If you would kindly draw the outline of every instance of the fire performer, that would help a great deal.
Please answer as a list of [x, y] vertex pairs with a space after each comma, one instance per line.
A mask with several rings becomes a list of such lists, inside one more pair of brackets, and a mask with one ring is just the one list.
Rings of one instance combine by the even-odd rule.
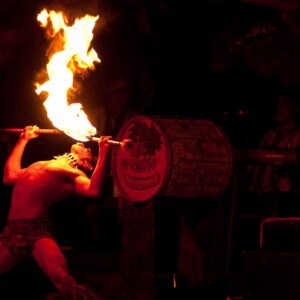
[[57, 201], [74, 193], [87, 197], [98, 198], [102, 191], [107, 158], [111, 147], [107, 140], [112, 137], [102, 136], [99, 140], [99, 156], [90, 179], [85, 172], [92, 169], [93, 156], [90, 149], [79, 143], [72, 145], [70, 153], [54, 157], [52, 160], [35, 162], [26, 168], [21, 168], [21, 160], [28, 141], [38, 137], [38, 126], [27, 126], [21, 134], [4, 167], [4, 183], [14, 186], [10, 208], [5, 229], [0, 236], [0, 275], [10, 270], [21, 260], [32, 256], [52, 282], [58, 293], [49, 295], [47, 299], [99, 299], [94, 292], [85, 285], [76, 283], [75, 279], [70, 275], [65, 257], [50, 230], [48, 215], [48, 208]]

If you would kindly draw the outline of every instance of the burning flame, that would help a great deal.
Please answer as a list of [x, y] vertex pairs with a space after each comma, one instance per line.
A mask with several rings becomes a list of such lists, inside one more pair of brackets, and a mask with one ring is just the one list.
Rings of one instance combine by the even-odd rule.
[[38, 14], [37, 20], [41, 23], [41, 27], [49, 28], [49, 36], [52, 38], [51, 49], [60, 49], [49, 55], [49, 61], [46, 68], [48, 74], [49, 80], [43, 83], [36, 83], [36, 93], [40, 94], [47, 91], [47, 98], [43, 104], [47, 110], [47, 114], [53, 125], [75, 139], [82, 141], [88, 141], [90, 137], [96, 134], [96, 128], [92, 126], [80, 103], [68, 104], [68, 93], [70, 90], [75, 91], [73, 84], [74, 78], [74, 74], [78, 73], [82, 74], [87, 69], [95, 70], [94, 62], [101, 62], [96, 52], [90, 45], [93, 37], [93, 29], [98, 18], [90, 15], [86, 15], [82, 18], [76, 20], [72, 26], [67, 25], [63, 13], [52, 11], [49, 12], [45, 9]]

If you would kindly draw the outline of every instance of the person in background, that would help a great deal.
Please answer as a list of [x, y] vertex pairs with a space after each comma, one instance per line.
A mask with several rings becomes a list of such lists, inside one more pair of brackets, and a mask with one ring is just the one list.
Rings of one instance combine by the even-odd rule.
[[[258, 165], [254, 167], [251, 185], [249, 191], [254, 193], [259, 199], [277, 197], [278, 205], [278, 213], [288, 214], [289, 207], [300, 196], [300, 184], [299, 169], [295, 166], [283, 164], [279, 166], [269, 165]], [[287, 149], [300, 149], [300, 129], [297, 118], [297, 109], [298, 111], [297, 96], [293, 89], [287, 89], [287, 91], [280, 96], [276, 107], [275, 118], [276, 125], [264, 135], [260, 143], [260, 148], [273, 150], [280, 149], [282, 150]], [[292, 214], [296, 212], [291, 211]]]

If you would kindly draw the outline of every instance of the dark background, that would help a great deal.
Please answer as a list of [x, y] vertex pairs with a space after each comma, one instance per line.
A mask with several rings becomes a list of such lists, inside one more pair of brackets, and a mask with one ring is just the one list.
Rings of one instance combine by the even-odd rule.
[[119, 73], [128, 74], [134, 81], [137, 94], [136, 104], [141, 113], [192, 118], [209, 118], [221, 123], [232, 139], [232, 143], [241, 146], [254, 145], [266, 128], [271, 126], [274, 104], [283, 86], [292, 82], [297, 84], [299, 79], [299, 28], [297, 22], [298, 7], [297, 2], [261, 1], [202, 0], [172, 1], [163, 0], [143, 1], [95, 1], [23, 1], [19, 4], [14, 1], [5, 0], [1, 2], [0, 30], [1, 110], [0, 127], [20, 127], [34, 123], [42, 127], [52, 127], [45, 113], [42, 101], [35, 93], [33, 84], [37, 75], [46, 65], [46, 52], [49, 42], [36, 20], [37, 13], [44, 7], [48, 9], [63, 9], [72, 17], [81, 16], [87, 13], [100, 16], [95, 31], [93, 45], [102, 61], [83, 81], [80, 101], [88, 115], [103, 101], [103, 91], [109, 79]]
[[[134, 104], [136, 110], [143, 114], [192, 119], [196, 118], [210, 119], [221, 125], [229, 137], [233, 147], [255, 147], [266, 130], [273, 126], [273, 115], [275, 103], [283, 89], [290, 84], [297, 87], [300, 80], [300, 50], [299, 45], [300, 25], [299, 21], [300, 2], [292, 0], [150, 0], [32, 1], [1, 0], [0, 5], [0, 73], [1, 78], [0, 101], [0, 128], [13, 127], [23, 127], [29, 124], [36, 124], [43, 128], [52, 128], [41, 101], [34, 91], [34, 81], [39, 72], [45, 67], [48, 41], [35, 18], [42, 8], [65, 10], [70, 17], [82, 16], [87, 13], [101, 16], [94, 32], [93, 45], [102, 61], [82, 82], [81, 102], [87, 115], [92, 116], [95, 109], [103, 103], [104, 91], [110, 79], [125, 74], [134, 84], [136, 98]], [[75, 141], [65, 135], [49, 136], [44, 135], [29, 144], [24, 157], [24, 166], [33, 160], [50, 158], [55, 154], [67, 151], [66, 147]], [[229, 207], [221, 207], [223, 215], [216, 227], [222, 227], [222, 249], [201, 249], [213, 261], [220, 253], [225, 256]], [[74, 241], [69, 233], [79, 233], [79, 243], [84, 239], [84, 228], [79, 228], [84, 221], [80, 221], [67, 232], [59, 232], [66, 242]], [[3, 216], [9, 207], [9, 189], [3, 187], [0, 197], [4, 199], [0, 208]], [[9, 149], [18, 135], [0, 133], [0, 139]], [[73, 213], [79, 215], [80, 207], [74, 204]], [[167, 247], [161, 262], [167, 257], [171, 260]], [[165, 240], [160, 250], [168, 244], [170, 240]], [[72, 212], [68, 210], [68, 218], [72, 220]], [[177, 237], [171, 236], [171, 245]], [[230, 195], [225, 196], [228, 205]], [[5, 146], [1, 156], [5, 157]], [[216, 272], [224, 267], [219, 265]], [[202, 208], [203, 215], [208, 211]]]

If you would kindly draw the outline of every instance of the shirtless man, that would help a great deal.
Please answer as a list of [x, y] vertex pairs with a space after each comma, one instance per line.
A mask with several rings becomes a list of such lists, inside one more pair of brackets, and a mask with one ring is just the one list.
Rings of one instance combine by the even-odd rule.
[[[84, 299], [98, 299], [83, 285], [77, 284], [70, 274], [65, 257], [49, 230], [48, 209], [54, 203], [74, 193], [87, 197], [98, 198], [102, 191], [106, 165], [110, 144], [106, 142], [110, 137], [100, 137], [99, 142], [99, 156], [90, 180], [84, 171], [91, 170], [93, 157], [90, 149], [79, 143], [72, 145], [70, 152], [48, 161], [38, 161], [25, 168], [21, 168], [21, 159], [28, 141], [38, 137], [38, 126], [27, 126], [24, 130], [7, 160], [4, 169], [4, 183], [14, 186], [12, 195], [11, 206], [6, 226], [0, 237], [0, 275], [12, 269], [21, 259], [32, 256], [52, 282], [59, 293], [59, 300], [64, 295], [69, 299], [78, 299], [79, 294]], [[53, 295], [48, 299], [56, 299]]]

